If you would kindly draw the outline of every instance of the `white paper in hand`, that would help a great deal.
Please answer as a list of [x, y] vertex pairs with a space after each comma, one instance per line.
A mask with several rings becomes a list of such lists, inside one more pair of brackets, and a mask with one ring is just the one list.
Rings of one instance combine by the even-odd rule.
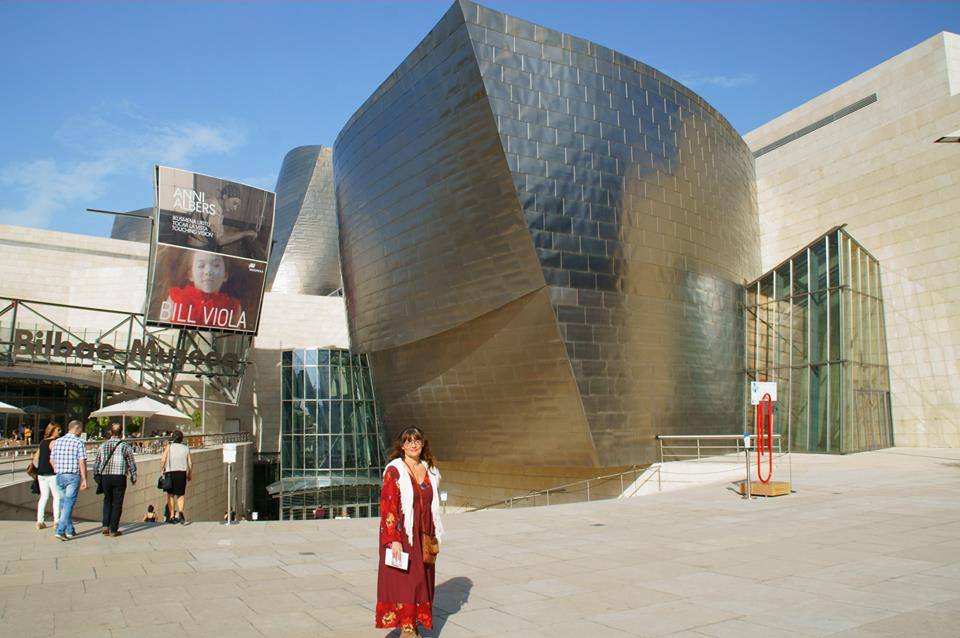
[[405, 552], [400, 552], [398, 560], [395, 561], [393, 557], [393, 553], [391, 548], [387, 547], [385, 550], [384, 561], [386, 565], [392, 567], [403, 570], [407, 570], [409, 563], [409, 554]]

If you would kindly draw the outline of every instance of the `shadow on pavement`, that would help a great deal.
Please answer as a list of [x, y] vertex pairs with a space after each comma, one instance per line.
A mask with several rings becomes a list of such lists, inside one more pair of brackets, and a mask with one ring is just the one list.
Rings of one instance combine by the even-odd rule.
[[[124, 536], [142, 531], [151, 528], [158, 527], [158, 524], [154, 524], [141, 522], [130, 524], [121, 524], [120, 530]], [[102, 535], [102, 527], [98, 525], [95, 527], [79, 532], [71, 541], [75, 541]]]
[[432, 630], [423, 629], [421, 633], [426, 638], [432, 638], [441, 636], [444, 627], [449, 617], [457, 613], [469, 599], [470, 592], [473, 586], [473, 581], [465, 577], [455, 577], [444, 582], [436, 587], [434, 598], [434, 626]]

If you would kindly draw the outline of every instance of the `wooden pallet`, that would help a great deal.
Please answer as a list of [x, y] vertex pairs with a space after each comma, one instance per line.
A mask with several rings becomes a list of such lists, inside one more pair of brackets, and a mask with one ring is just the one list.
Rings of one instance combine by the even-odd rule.
[[[773, 497], [791, 494], [791, 482], [771, 481], [767, 483], [762, 483], [758, 481], [751, 481], [751, 496], [758, 496]], [[738, 488], [741, 495], [746, 495], [747, 484], [745, 480], [738, 482]]]

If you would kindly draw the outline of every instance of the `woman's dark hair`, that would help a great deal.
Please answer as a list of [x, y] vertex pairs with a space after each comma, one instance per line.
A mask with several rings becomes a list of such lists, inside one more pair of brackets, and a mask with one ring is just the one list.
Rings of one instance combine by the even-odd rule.
[[171, 439], [173, 443], [182, 443], [184, 437], [181, 431], [178, 430], [173, 432]]
[[151, 504], [147, 506], [147, 510], [149, 513], [153, 513], [155, 510], [154, 505]]
[[436, 466], [436, 462], [431, 450], [429, 442], [426, 438], [422, 430], [416, 427], [408, 427], [399, 433], [388, 453], [389, 460], [392, 460], [404, 457], [403, 446], [407, 441], [414, 440], [422, 441], [422, 445], [420, 458], [428, 464], [431, 468]]

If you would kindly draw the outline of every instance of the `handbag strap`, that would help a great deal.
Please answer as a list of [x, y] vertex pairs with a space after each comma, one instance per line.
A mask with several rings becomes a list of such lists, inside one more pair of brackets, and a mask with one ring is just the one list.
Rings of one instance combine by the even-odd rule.
[[105, 461], [101, 464], [98, 464], [97, 470], [96, 474], [101, 475], [103, 470], [109, 463], [114, 453], [123, 443], [121, 439], [111, 450]]

